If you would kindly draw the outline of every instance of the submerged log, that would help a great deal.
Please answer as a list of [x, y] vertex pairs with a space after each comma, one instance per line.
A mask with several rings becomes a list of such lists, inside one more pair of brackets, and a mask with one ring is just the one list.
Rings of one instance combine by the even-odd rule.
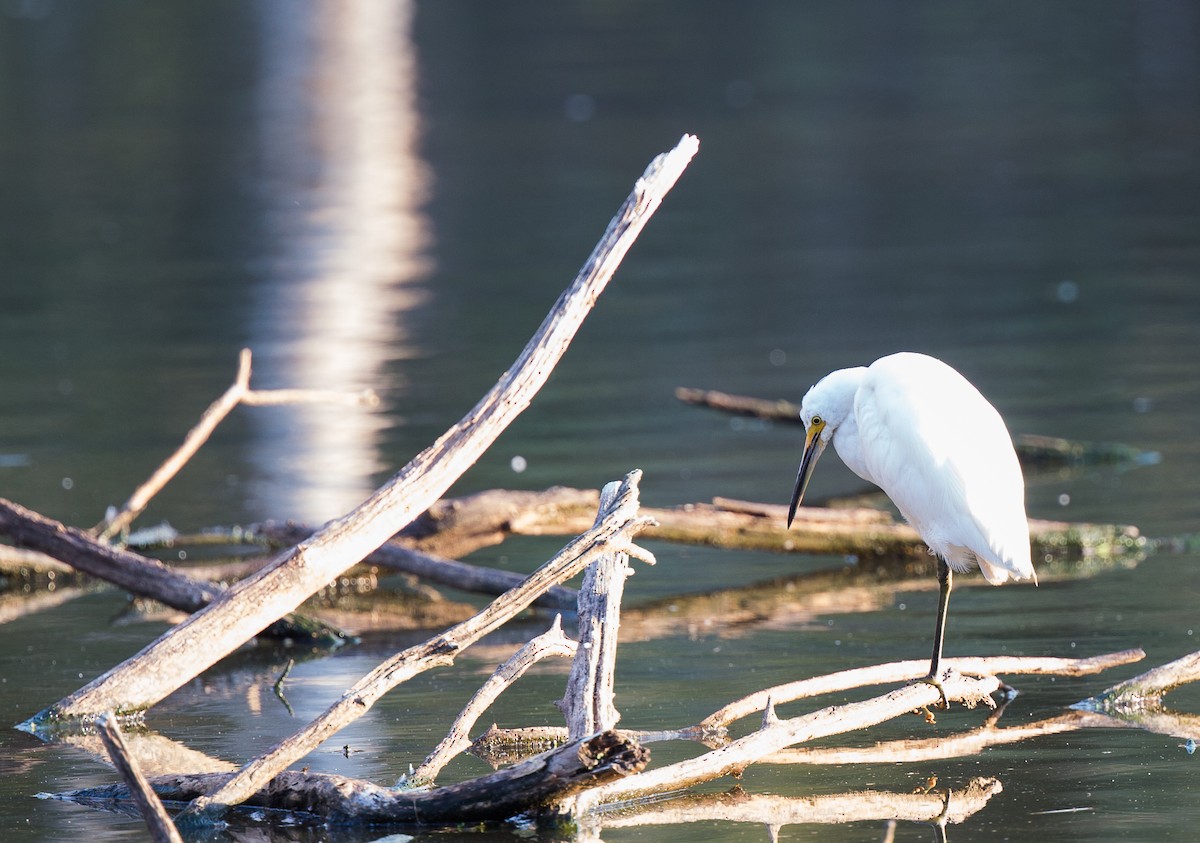
[[[735, 549], [846, 556], [862, 559], [911, 561], [928, 557], [928, 548], [913, 527], [897, 522], [887, 511], [869, 508], [839, 509], [801, 507], [790, 530], [786, 523], [786, 506], [715, 498], [712, 503], [695, 503], [669, 508], [642, 507], [642, 512], [658, 523], [641, 534], [646, 538]], [[520, 512], [520, 504], [530, 493], [495, 490], [486, 493], [439, 502], [440, 507], [456, 512], [456, 519], [431, 518], [423, 522], [424, 540], [431, 541], [434, 535], [457, 533], [443, 539], [465, 551], [501, 541], [505, 535], [547, 536], [576, 534], [589, 528], [592, 515], [574, 507], [537, 507]], [[1081, 558], [1097, 555], [1106, 558], [1144, 551], [1145, 543], [1135, 526], [1030, 520], [1031, 538], [1038, 556]], [[487, 531], [471, 529], [465, 536], [456, 532], [458, 523], [489, 524]], [[581, 501], [585, 491], [571, 490]], [[554, 490], [564, 495], [569, 490]]]
[[[245, 806], [315, 814], [333, 823], [375, 824], [382, 823], [434, 824], [507, 820], [516, 816], [534, 813], [540, 807], [590, 787], [630, 776], [646, 768], [650, 753], [635, 742], [608, 731], [566, 744], [509, 768], [454, 785], [427, 790], [398, 790], [338, 775], [288, 770], [279, 774], [245, 801]], [[161, 776], [149, 780], [160, 799], [175, 803], [190, 801], [218, 791], [233, 777], [229, 773]], [[56, 798], [86, 804], [107, 803], [131, 798], [124, 784], [68, 791]]]
[[[189, 613], [197, 612], [225, 594], [227, 589], [221, 584], [199, 580], [153, 559], [101, 542], [85, 531], [70, 527], [5, 499], [0, 499], [0, 532], [21, 546], [47, 555], [71, 568], [115, 585], [138, 596], [150, 598], [172, 608]], [[300, 639], [324, 646], [336, 646], [344, 643], [346, 636], [339, 630], [312, 618], [292, 614], [281, 619], [268, 622], [257, 634], [278, 638]]]
[[[1084, 442], [1033, 434], [1017, 434], [1012, 438], [1022, 464], [1043, 466], [1101, 464], [1145, 464], [1157, 462], [1160, 456], [1155, 452], [1142, 450], [1119, 443]], [[799, 405], [785, 400], [769, 400], [714, 391], [680, 387], [675, 393], [677, 399], [684, 403], [711, 408], [733, 414], [793, 424], [799, 424]]]

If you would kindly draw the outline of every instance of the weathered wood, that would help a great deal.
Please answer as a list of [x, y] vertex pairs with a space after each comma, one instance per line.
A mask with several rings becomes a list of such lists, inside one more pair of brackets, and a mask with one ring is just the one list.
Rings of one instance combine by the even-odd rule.
[[159, 799], [144, 777], [126, 748], [115, 716], [111, 713], [100, 718], [97, 724], [99, 735], [115, 767], [124, 781], [155, 843], [183, 843], [182, 838]]
[[335, 403], [359, 406], [373, 406], [378, 404], [378, 397], [372, 389], [354, 393], [303, 389], [254, 390], [249, 385], [251, 370], [251, 349], [242, 349], [239, 355], [239, 363], [233, 384], [205, 410], [197, 424], [186, 435], [183, 443], [134, 492], [122, 507], [92, 529], [103, 540], [109, 540], [127, 530], [132, 522], [143, 512], [150, 502], [183, 467], [208, 439], [219, 424], [238, 404], [264, 406], [303, 403]]
[[667, 802], [637, 803], [600, 811], [597, 817], [602, 828], [629, 828], [698, 822], [736, 822], [762, 824], [775, 831], [783, 825], [840, 824], [895, 820], [917, 823], [939, 823], [960, 824], [986, 806], [992, 797], [1002, 792], [1000, 780], [988, 777], [972, 778], [963, 788], [911, 793], [872, 791], [802, 797], [791, 797], [748, 793], [742, 790], [717, 794], [692, 794]]
[[125, 662], [38, 714], [33, 723], [93, 716], [104, 710], [132, 711], [151, 706], [238, 647], [272, 621], [292, 611], [312, 593], [376, 549], [436, 501], [527, 406], [547, 379], [633, 242], [698, 149], [698, 140], [686, 135], [673, 151], [657, 157], [637, 184], [578, 275], [557, 302], [517, 360], [468, 414], [353, 511], [329, 524], [311, 538], [279, 556], [269, 567], [238, 584]]
[[[364, 559], [364, 563], [415, 576], [432, 583], [448, 586], [463, 591], [494, 595], [501, 594], [519, 584], [523, 578], [522, 574], [461, 562], [408, 546], [409, 539], [406, 532], [387, 542]], [[316, 532], [315, 528], [291, 522], [285, 523], [269, 522], [253, 528], [252, 534], [283, 545], [299, 544]], [[574, 609], [578, 592], [563, 586], [556, 586], [537, 598], [534, 605], [551, 609]], [[475, 550], [481, 535], [471, 530], [465, 536], [448, 526], [449, 533], [432, 533], [430, 546], [438, 546], [437, 535], [450, 540], [442, 544], [458, 550]], [[589, 500], [593, 512], [598, 500], [597, 492], [577, 493], [576, 498]], [[507, 537], [507, 532], [489, 532], [488, 536]], [[539, 499], [530, 504], [534, 509], [545, 504]], [[541, 493], [527, 493], [536, 499]], [[417, 520], [426, 519], [427, 513]]]
[[[914, 680], [925, 675], [928, 670], [928, 661], [910, 660], [847, 670], [828, 675], [801, 680], [761, 690], [726, 705], [700, 722], [699, 728], [705, 730], [723, 729], [736, 720], [763, 711], [770, 704], [777, 705], [805, 698], [848, 690], [864, 686], [889, 684]], [[946, 665], [959, 673], [970, 676], [985, 676], [1002, 674], [1083, 676], [1097, 673], [1145, 658], [1145, 653], [1138, 648], [1119, 652], [1078, 659], [1039, 657], [961, 657], [943, 659]]]
[[1136, 712], [1152, 712], [1161, 708], [1163, 697], [1170, 691], [1182, 685], [1200, 681], [1200, 650], [1110, 687], [1096, 697], [1077, 703], [1074, 707], [1079, 709], [1104, 713], [1124, 714]]
[[[169, 607], [190, 613], [203, 609], [226, 592], [226, 587], [218, 583], [204, 581], [167, 566], [159, 561], [101, 542], [85, 531], [70, 527], [5, 499], [0, 499], [0, 532], [22, 546], [48, 555], [74, 569], [103, 580], [139, 596], [155, 600]], [[346, 640], [344, 633], [318, 620], [297, 614], [277, 621], [272, 619], [254, 633], [276, 638], [290, 638], [335, 646]]]
[[[926, 683], [914, 683], [873, 699], [823, 709], [790, 719], [769, 721], [753, 733], [696, 757], [653, 769], [626, 781], [597, 786], [574, 796], [574, 812], [589, 812], [606, 803], [627, 800], [683, 788], [732, 774], [737, 774], [764, 757], [785, 747], [823, 737], [862, 729], [903, 715], [914, 710], [937, 705], [942, 698], [938, 689]], [[1001, 687], [996, 677], [972, 678], [949, 671], [943, 678], [943, 689], [948, 700], [961, 702], [970, 707], [980, 703], [992, 705], [989, 695]]]
[[0, 531], [19, 545], [48, 555], [71, 567], [109, 582], [135, 594], [151, 598], [182, 611], [193, 612], [207, 605], [225, 591], [220, 585], [195, 579], [160, 562], [101, 542], [85, 531], [70, 527], [5, 499], [0, 499]]
[[[1158, 461], [1159, 455], [1155, 452], [1141, 450], [1124, 444], [1083, 442], [1035, 434], [1014, 434], [1013, 440], [1020, 461], [1027, 465], [1075, 465], [1117, 463], [1151, 464]], [[681, 387], [675, 390], [675, 397], [684, 403], [710, 408], [733, 414], [792, 424], [800, 424], [800, 406], [787, 400], [770, 400], [715, 391]]]
[[553, 657], [570, 658], [576, 654], [577, 644], [563, 633], [561, 626], [561, 616], [556, 616], [550, 629], [530, 640], [500, 666], [478, 690], [455, 720], [446, 736], [405, 781], [409, 787], [418, 787], [430, 785], [448, 762], [474, 745], [469, 736], [471, 728], [486, 709], [509, 687], [532, 666], [543, 659]]
[[[628, 555], [615, 548], [612, 552], [603, 554], [589, 565], [585, 572], [578, 599], [578, 644], [563, 698], [557, 704], [565, 716], [570, 739], [581, 738], [594, 732], [614, 729], [621, 716], [615, 706], [615, 668], [620, 622], [621, 600], [626, 577], [632, 573], [628, 563]], [[601, 513], [616, 491], [610, 484], [601, 493]]]
[[560, 522], [581, 525], [575, 532], [580, 532], [590, 524], [599, 502], [599, 491], [554, 487], [543, 491], [488, 490], [463, 497], [440, 500], [419, 516], [396, 537], [405, 544], [427, 553], [457, 558], [481, 548], [498, 544], [519, 530], [522, 523]]
[[[315, 814], [334, 824], [380, 824], [384, 823], [431, 824], [501, 821], [537, 811], [541, 806], [585, 788], [631, 775], [643, 770], [650, 758], [647, 750], [609, 731], [564, 745], [509, 768], [455, 785], [426, 790], [399, 790], [337, 775], [285, 770], [251, 795], [246, 806]], [[217, 791], [230, 781], [230, 774], [212, 773], [156, 777], [149, 781], [161, 799], [172, 802], [192, 800]], [[85, 804], [106, 803], [129, 798], [128, 789], [121, 785], [75, 790], [60, 794], [58, 798]]]
[[303, 757], [330, 736], [367, 712], [384, 693], [415, 675], [433, 667], [451, 664], [458, 653], [529, 606], [533, 599], [545, 589], [579, 573], [593, 560], [615, 549], [653, 558], [632, 544], [632, 537], [650, 522], [638, 515], [638, 483], [641, 472], [636, 470], [625, 477], [592, 529], [574, 539], [556, 556], [527, 577], [523, 584], [496, 599], [476, 616], [385, 661], [349, 689], [316, 720], [249, 763], [216, 793], [198, 799], [185, 812], [189, 822], [198, 823], [220, 815], [229, 806], [239, 804], [291, 763]]

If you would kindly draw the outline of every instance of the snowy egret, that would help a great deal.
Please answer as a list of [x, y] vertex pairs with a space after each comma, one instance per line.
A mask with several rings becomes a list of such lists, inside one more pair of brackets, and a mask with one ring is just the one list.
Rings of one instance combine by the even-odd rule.
[[978, 566], [989, 583], [996, 585], [1009, 580], [1037, 579], [1032, 565], [1022, 474], [1008, 430], [996, 409], [957, 371], [934, 357], [906, 352], [883, 357], [868, 367], [843, 368], [824, 377], [805, 394], [800, 414], [806, 430], [805, 445], [787, 519], [791, 525], [818, 458], [831, 440], [842, 461], [861, 478], [881, 487], [938, 558], [939, 602], [928, 682], [941, 690], [939, 670], [953, 571], [964, 572]]

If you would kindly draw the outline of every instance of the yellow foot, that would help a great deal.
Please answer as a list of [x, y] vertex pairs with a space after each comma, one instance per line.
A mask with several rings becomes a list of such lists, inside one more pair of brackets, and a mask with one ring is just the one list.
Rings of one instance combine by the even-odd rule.
[[946, 693], [941, 680], [937, 675], [931, 674], [916, 681], [936, 687], [941, 697], [940, 706], [943, 710], [948, 710], [950, 706]]

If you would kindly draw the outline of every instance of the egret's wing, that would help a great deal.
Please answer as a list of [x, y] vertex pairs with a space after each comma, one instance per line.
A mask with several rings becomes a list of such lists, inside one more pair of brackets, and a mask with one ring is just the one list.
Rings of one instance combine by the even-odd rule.
[[918, 355], [895, 355], [876, 362], [869, 370], [854, 408], [865, 458], [876, 480], [933, 549], [960, 569], [976, 559], [989, 582], [1002, 582], [1010, 576], [1027, 578], [1033, 575], [1024, 505], [1024, 484], [1009, 434], [998, 413], [967, 380], [940, 361]]

